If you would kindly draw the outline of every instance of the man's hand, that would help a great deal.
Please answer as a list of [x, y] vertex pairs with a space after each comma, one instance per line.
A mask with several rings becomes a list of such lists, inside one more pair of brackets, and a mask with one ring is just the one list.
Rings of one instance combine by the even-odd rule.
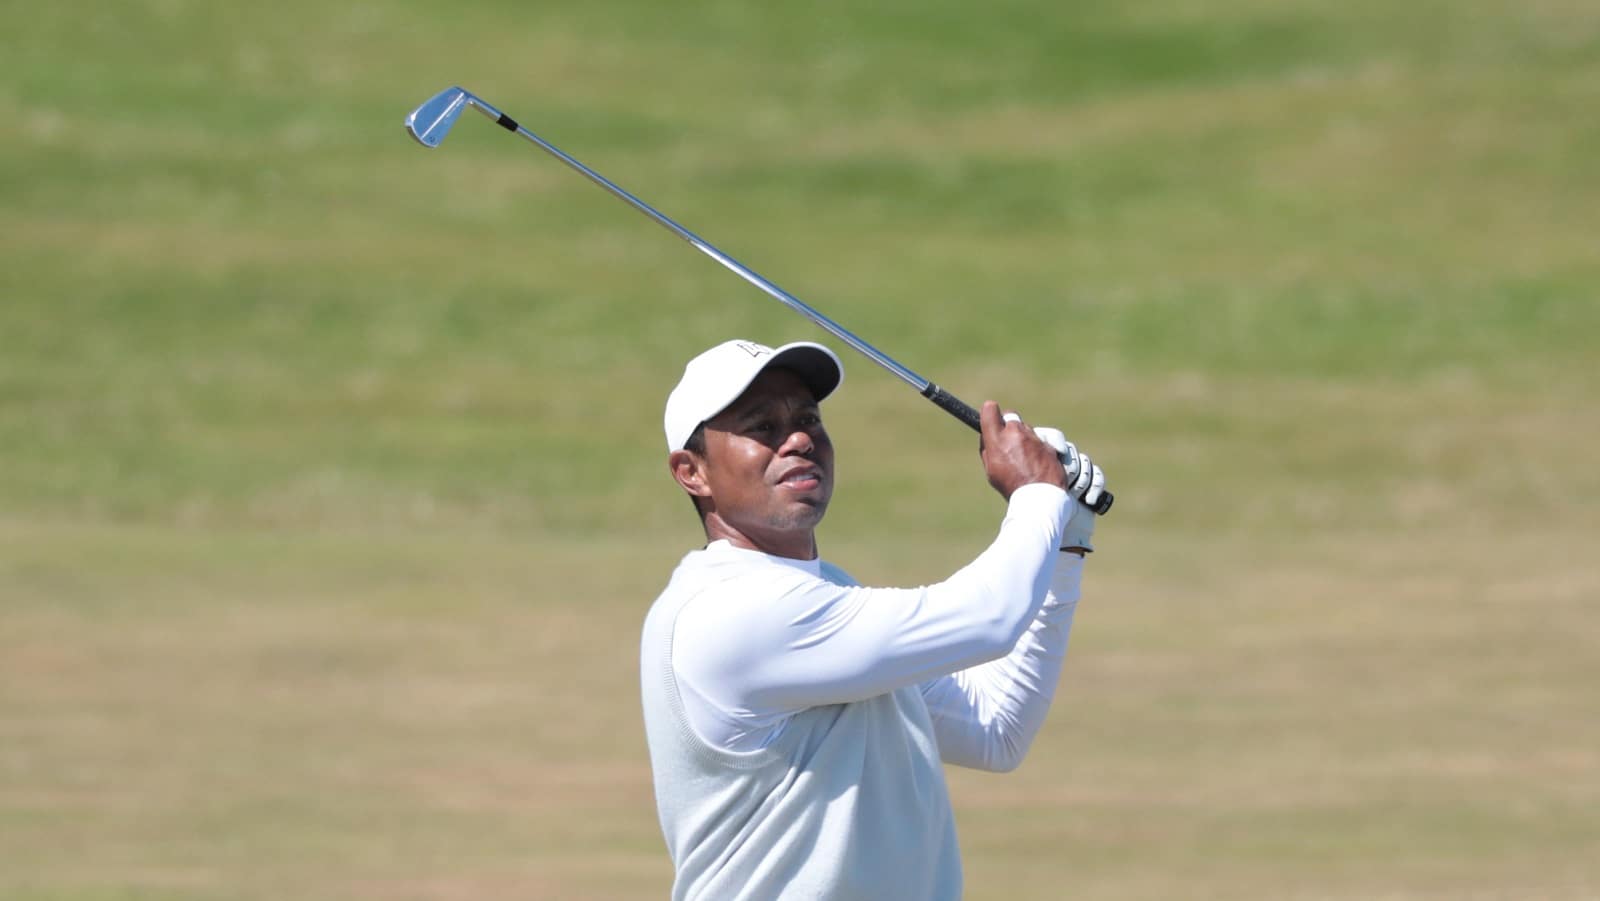
[[1091, 540], [1097, 518], [1091, 506], [1104, 492], [1106, 481], [1103, 471], [1086, 454], [1081, 454], [1071, 442], [1067, 441], [1063, 433], [1053, 428], [1042, 427], [1034, 429], [1037, 435], [1056, 452], [1071, 485], [1069, 492], [1080, 499], [1063, 534], [1061, 550], [1081, 553], [1094, 551]]
[[1056, 452], [1070, 484], [1069, 493], [1086, 505], [1092, 508], [1104, 493], [1106, 480], [1103, 470], [1086, 454], [1080, 453], [1073, 443], [1068, 441], [1062, 432], [1054, 428], [1040, 427], [1034, 430], [1039, 437]]
[[980, 412], [980, 454], [990, 484], [1008, 501], [1015, 490], [1023, 485], [1038, 482], [1052, 484], [1070, 492], [1070, 482], [1063, 464], [1056, 451], [1048, 445], [1013, 412], [1003, 418], [998, 404], [986, 400]]

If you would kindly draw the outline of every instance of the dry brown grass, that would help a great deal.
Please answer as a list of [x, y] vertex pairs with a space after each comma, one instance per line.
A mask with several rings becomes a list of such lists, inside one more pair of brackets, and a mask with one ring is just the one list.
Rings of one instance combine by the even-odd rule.
[[[164, 897], [659, 898], [669, 874], [655, 824], [637, 707], [635, 645], [638, 618], [671, 560], [618, 547], [494, 538], [160, 534], [11, 523], [0, 661], [0, 825], [11, 862], [0, 882], [9, 896], [96, 897], [126, 890]], [[1588, 897], [1598, 889], [1600, 727], [1592, 714], [1600, 663], [1597, 575], [1578, 536], [1560, 528], [1484, 541], [1469, 529], [1270, 544], [1225, 536], [1204, 547], [1172, 533], [1109, 534], [1082, 607], [1062, 699], [1026, 766], [1009, 777], [952, 772], [973, 898], [1368, 897]], [[60, 549], [127, 542], [139, 552], [89, 568]], [[266, 571], [226, 566], [269, 549], [277, 560]], [[917, 565], [906, 547], [884, 554], [890, 567]]]

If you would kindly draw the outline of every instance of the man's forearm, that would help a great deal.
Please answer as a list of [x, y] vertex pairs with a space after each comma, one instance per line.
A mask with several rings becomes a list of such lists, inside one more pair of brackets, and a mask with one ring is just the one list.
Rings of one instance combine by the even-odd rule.
[[1030, 626], [1007, 656], [923, 685], [923, 693], [932, 717], [942, 757], [946, 763], [994, 771], [1012, 770], [1021, 762], [1048, 713], [1063, 665], [1078, 595], [1083, 563], [1082, 555], [1063, 553], [1058, 561], [1049, 596]]

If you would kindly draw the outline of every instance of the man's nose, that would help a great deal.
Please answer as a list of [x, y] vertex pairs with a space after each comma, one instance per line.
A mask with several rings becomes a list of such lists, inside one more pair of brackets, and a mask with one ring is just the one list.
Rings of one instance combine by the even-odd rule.
[[797, 427], [791, 430], [780, 448], [780, 454], [790, 454], [807, 455], [814, 451], [815, 447], [814, 439], [806, 429]]

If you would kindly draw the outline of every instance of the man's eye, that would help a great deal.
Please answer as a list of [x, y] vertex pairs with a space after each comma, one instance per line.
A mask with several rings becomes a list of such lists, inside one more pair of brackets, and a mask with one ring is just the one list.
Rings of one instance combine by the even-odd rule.
[[764, 421], [758, 421], [747, 426], [746, 431], [751, 432], [766, 432], [771, 430], [772, 426], [770, 422]]

